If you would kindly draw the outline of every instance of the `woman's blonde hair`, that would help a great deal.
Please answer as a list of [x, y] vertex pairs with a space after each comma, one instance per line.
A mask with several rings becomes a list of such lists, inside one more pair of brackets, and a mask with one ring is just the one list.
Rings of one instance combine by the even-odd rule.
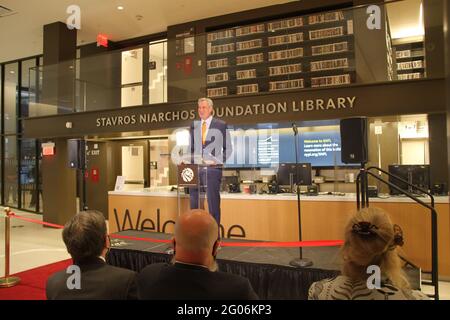
[[371, 265], [376, 265], [380, 267], [382, 275], [388, 278], [392, 284], [400, 288], [409, 287], [409, 284], [402, 270], [401, 263], [396, 247], [399, 241], [394, 230], [394, 227], [387, 213], [383, 209], [372, 207], [359, 210], [350, 220], [345, 229], [345, 242], [342, 248], [342, 256], [344, 261], [342, 274], [356, 280], [366, 280], [370, 274], [367, 274], [367, 267]]

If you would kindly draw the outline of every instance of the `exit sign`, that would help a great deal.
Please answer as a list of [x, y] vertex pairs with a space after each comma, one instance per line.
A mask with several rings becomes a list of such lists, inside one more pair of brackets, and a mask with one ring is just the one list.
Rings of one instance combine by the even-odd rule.
[[51, 142], [47, 142], [49, 143], [42, 143], [42, 152], [43, 156], [53, 156], [55, 153], [55, 144]]
[[108, 39], [107, 35], [103, 34], [98, 34], [97, 37], [97, 46], [109, 47], [108, 46]]

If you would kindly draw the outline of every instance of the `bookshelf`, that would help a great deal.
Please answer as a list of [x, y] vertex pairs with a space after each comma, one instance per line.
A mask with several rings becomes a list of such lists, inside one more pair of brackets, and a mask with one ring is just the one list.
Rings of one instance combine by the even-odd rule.
[[394, 65], [396, 73], [397, 80], [403, 80], [420, 79], [426, 77], [426, 65], [424, 45], [423, 41], [417, 41], [413, 42], [393, 44], [394, 52], [394, 58], [395, 62]]
[[261, 92], [275, 92], [312, 87], [321, 87], [343, 85], [354, 83], [356, 79], [352, 12], [336, 11], [274, 20], [217, 30], [207, 33], [207, 60], [206, 67], [207, 73], [206, 80], [207, 96], [213, 97], [254, 94]]

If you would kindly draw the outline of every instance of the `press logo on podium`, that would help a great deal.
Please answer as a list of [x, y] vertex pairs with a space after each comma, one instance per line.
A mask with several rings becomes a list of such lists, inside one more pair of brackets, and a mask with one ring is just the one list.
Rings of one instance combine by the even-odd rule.
[[197, 164], [180, 164], [178, 167], [178, 186], [181, 187], [194, 187], [198, 185], [198, 173], [199, 169]]
[[194, 173], [192, 169], [190, 168], [186, 168], [182, 170], [181, 175], [183, 181], [188, 183], [192, 181], [194, 177]]

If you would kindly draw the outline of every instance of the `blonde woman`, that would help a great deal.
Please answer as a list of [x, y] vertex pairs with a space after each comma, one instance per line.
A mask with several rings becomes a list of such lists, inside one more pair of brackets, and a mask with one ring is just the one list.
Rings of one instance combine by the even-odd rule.
[[[404, 243], [400, 229], [392, 224], [386, 212], [378, 208], [365, 208], [356, 213], [350, 220], [345, 229], [345, 242], [342, 249], [343, 266], [341, 275], [331, 279], [327, 279], [313, 283], [309, 290], [309, 300], [415, 300], [428, 299], [428, 297], [419, 291], [411, 290], [408, 282], [402, 270], [401, 263], [396, 247]], [[367, 279], [374, 273], [366, 271], [369, 266], [378, 266], [381, 274], [379, 286], [369, 288]]]

